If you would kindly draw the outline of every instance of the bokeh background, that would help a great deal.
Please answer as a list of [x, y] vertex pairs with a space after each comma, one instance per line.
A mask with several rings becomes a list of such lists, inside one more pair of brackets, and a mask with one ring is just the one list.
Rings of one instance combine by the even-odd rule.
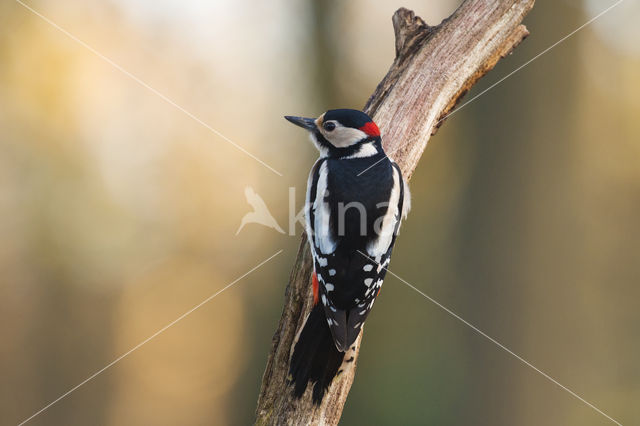
[[[26, 4], [131, 74], [127, 75], [14, 0], [0, 4], [0, 425], [20, 422], [282, 248], [284, 252], [29, 422], [34, 425], [244, 425], [252, 423], [259, 385], [302, 229], [291, 237], [253, 223], [236, 235], [242, 216], [250, 210], [243, 192], [248, 185], [261, 195], [282, 227], [288, 228], [290, 186], [297, 189], [296, 209], [301, 208], [307, 172], [317, 154], [300, 130], [283, 121], [282, 114], [317, 115], [330, 107], [361, 107], [389, 67], [394, 54], [391, 14], [406, 5], [433, 25], [453, 12], [460, 1], [365, 1], [309, 0], [303, 1], [29, 0]], [[640, 62], [639, 1], [626, 1], [450, 118], [431, 140], [412, 179], [413, 210], [397, 241], [392, 270], [622, 423], [640, 423], [640, 227]], [[345, 425], [605, 425], [611, 422], [394, 278], [389, 276], [366, 328], [359, 369], [342, 418]], [[615, 2], [601, 0], [539, 1], [525, 21], [532, 35], [473, 89], [467, 100]], [[131, 77], [139, 79], [281, 172], [276, 175]]]

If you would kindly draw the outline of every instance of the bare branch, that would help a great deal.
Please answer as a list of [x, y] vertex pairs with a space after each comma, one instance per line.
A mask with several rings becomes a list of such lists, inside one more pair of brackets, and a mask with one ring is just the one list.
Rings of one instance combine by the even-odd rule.
[[[364, 109], [383, 130], [383, 141], [385, 149], [400, 166], [405, 176], [411, 176], [430, 138], [466, 92], [502, 58], [511, 52], [529, 33], [520, 22], [533, 6], [534, 0], [466, 0], [452, 15], [437, 26], [431, 27], [409, 10], [402, 8], [395, 12], [393, 19], [396, 41], [396, 57], [387, 74], [377, 87]], [[286, 291], [283, 313], [277, 330], [274, 335], [258, 401], [256, 425], [306, 424], [320, 424], [337, 425], [354, 377], [362, 333], [357, 340], [354, 359], [334, 380], [319, 407], [311, 403], [311, 385], [300, 400], [294, 399], [287, 378], [293, 342], [311, 309], [312, 295], [311, 284], [312, 262], [304, 234]]]

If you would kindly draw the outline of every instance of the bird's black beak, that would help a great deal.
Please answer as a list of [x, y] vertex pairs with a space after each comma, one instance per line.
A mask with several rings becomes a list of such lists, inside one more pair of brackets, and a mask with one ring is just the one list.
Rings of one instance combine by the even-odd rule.
[[285, 119], [294, 124], [310, 131], [312, 131], [316, 129], [315, 119], [313, 118], [309, 118], [293, 116], [284, 116]]

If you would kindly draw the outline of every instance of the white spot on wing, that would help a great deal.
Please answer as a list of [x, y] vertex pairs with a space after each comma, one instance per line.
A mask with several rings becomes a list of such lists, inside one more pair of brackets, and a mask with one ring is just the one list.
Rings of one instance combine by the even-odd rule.
[[363, 267], [363, 270], [367, 272], [368, 272], [372, 270], [373, 269], [373, 265], [372, 264], [368, 264]]
[[387, 258], [384, 262], [380, 263], [377, 268], [377, 272], [380, 273], [383, 268], [386, 268], [389, 263], [390, 259], [391, 258]]
[[371, 278], [366, 278], [364, 281], [364, 283], [367, 287], [370, 286], [373, 281], [373, 279]]
[[330, 283], [326, 283], [328, 284], [325, 284], [325, 288], [327, 292], [333, 291], [334, 289], [334, 285]]
[[328, 271], [330, 276], [334, 276], [336, 274], [336, 270], [335, 269], [331, 269]]

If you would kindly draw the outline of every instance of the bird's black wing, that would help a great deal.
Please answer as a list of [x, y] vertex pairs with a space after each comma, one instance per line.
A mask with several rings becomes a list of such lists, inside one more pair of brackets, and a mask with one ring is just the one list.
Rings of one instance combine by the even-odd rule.
[[319, 299], [323, 306], [327, 322], [337, 349], [343, 352], [347, 347], [347, 327], [346, 310], [337, 308], [330, 294], [336, 285], [332, 282], [338, 267], [333, 263], [341, 258], [335, 254], [339, 238], [331, 224], [331, 210], [329, 204], [328, 173], [327, 159], [322, 158], [316, 162], [311, 171], [307, 188], [306, 218], [307, 234], [314, 261], [314, 269], [318, 279], [319, 286], [318, 291]]
[[352, 272], [352, 276], [357, 276], [363, 281], [354, 283], [361, 286], [359, 291], [363, 296], [354, 300], [358, 303], [348, 311], [347, 334], [347, 341], [351, 344], [357, 337], [368, 315], [381, 288], [391, 256], [402, 215], [405, 198], [405, 186], [400, 169], [396, 164], [392, 162], [393, 170], [393, 185], [389, 196], [388, 209], [383, 218], [378, 237], [369, 242], [365, 250], [358, 250], [358, 259], [354, 259], [352, 269], [362, 268], [361, 270]]

